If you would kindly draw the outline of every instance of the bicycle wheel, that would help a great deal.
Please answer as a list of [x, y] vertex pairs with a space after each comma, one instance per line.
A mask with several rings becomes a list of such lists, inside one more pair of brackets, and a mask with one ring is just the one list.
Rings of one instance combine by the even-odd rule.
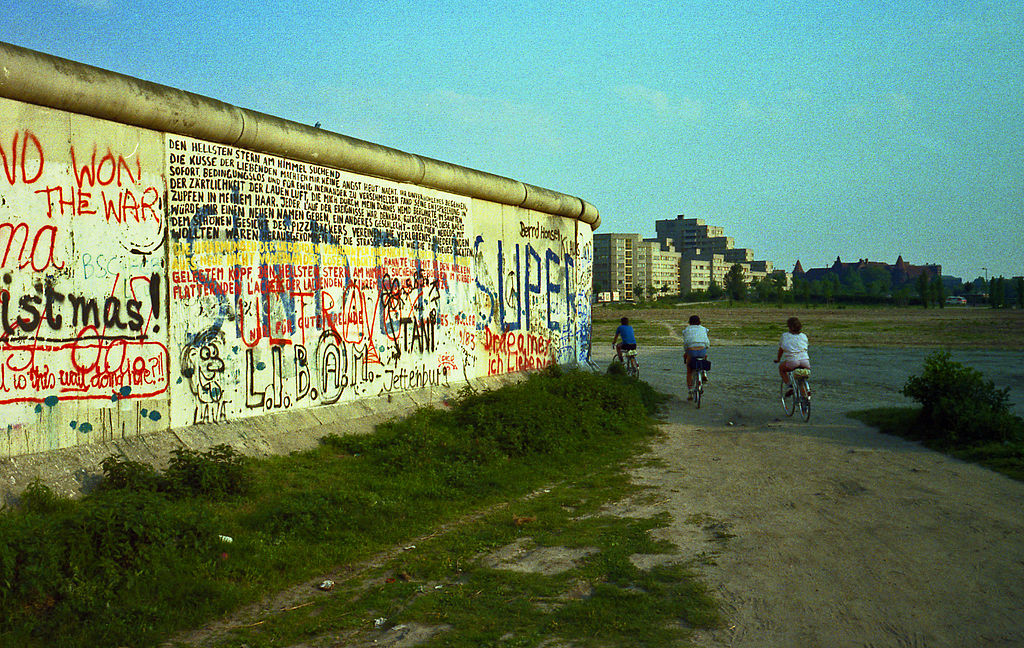
[[696, 408], [699, 409], [701, 405], [703, 393], [703, 383], [699, 372], [697, 372], [694, 377], [694, 400]]
[[636, 357], [634, 356], [628, 358], [626, 365], [627, 375], [628, 375], [634, 378], [639, 379], [640, 374], [639, 367], [639, 363]]
[[793, 385], [791, 381], [791, 384], [780, 383], [780, 393], [783, 409], [787, 416], [792, 416], [795, 410], [797, 398], [796, 397], [795, 391], [787, 395], [787, 390], [792, 389]]
[[802, 417], [805, 422], [809, 420], [811, 407], [810, 396], [807, 381], [805, 380], [797, 380], [799, 399], [799, 403]]

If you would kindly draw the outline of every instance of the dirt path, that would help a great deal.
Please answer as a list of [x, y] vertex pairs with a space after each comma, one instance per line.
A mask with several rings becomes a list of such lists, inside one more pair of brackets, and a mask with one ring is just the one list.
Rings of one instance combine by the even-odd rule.
[[[638, 515], [669, 509], [675, 522], [664, 532], [688, 554], [708, 556], [700, 570], [724, 605], [727, 628], [696, 635], [699, 647], [895, 647], [1024, 646], [1024, 484], [879, 433], [842, 414], [848, 410], [908, 402], [897, 392], [908, 375], [919, 373], [925, 351], [892, 350], [867, 354], [851, 349], [812, 349], [814, 408], [810, 424], [786, 418], [779, 408], [772, 347], [720, 347], [712, 351], [714, 369], [704, 405], [699, 411], [687, 404], [679, 349], [644, 350], [642, 376], [660, 390], [678, 395], [665, 412], [667, 437], [654, 451], [665, 465], [637, 470], [636, 478], [662, 493], [654, 504], [636, 505]], [[1000, 386], [1009, 386], [1019, 414], [1024, 400], [1021, 352], [955, 353], [953, 359], [977, 366]], [[610, 354], [596, 359], [604, 367]]]

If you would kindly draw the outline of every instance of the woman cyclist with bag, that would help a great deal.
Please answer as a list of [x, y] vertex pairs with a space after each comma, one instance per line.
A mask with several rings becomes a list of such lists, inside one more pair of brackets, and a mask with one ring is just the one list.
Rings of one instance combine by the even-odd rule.
[[708, 329], [701, 325], [701, 321], [698, 315], [691, 315], [688, 321], [688, 326], [683, 330], [684, 358], [687, 368], [688, 400], [694, 400], [694, 372], [698, 367], [700, 361], [704, 369], [709, 368], [709, 364], [705, 365], [707, 361], [707, 353], [710, 346]]

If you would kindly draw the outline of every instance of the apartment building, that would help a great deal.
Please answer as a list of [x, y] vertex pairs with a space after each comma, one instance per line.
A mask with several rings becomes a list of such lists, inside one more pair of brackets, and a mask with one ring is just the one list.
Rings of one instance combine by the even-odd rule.
[[627, 233], [594, 233], [593, 291], [598, 301], [616, 301], [620, 300], [631, 301], [635, 299], [634, 282], [638, 253], [642, 260], [643, 255], [640, 249], [642, 241], [639, 234]]
[[644, 286], [643, 296], [647, 298], [666, 295], [679, 295], [680, 277], [680, 266], [681, 254], [675, 250], [672, 240], [664, 244], [655, 238], [642, 240], [639, 248], [641, 252], [638, 256], [640, 260], [636, 267], [635, 286]]
[[680, 215], [673, 219], [656, 221], [656, 237], [644, 239], [633, 233], [594, 233], [594, 292], [598, 301], [632, 301], [664, 295], [674, 295], [707, 290], [712, 282], [722, 287], [729, 271], [736, 263], [742, 267], [747, 284], [753, 283], [774, 272], [772, 261], [756, 260], [752, 249], [735, 247], [733, 238], [725, 235], [723, 227], [708, 225], [704, 220]]
[[745, 271], [749, 277], [748, 283], [755, 283], [761, 280], [765, 277], [774, 273], [773, 264], [771, 261], [763, 260], [750, 260], [746, 265]]
[[732, 238], [724, 236], [724, 229], [719, 226], [707, 225], [703, 219], [693, 218], [687, 218], [682, 214], [673, 219], [658, 220], [655, 224], [656, 238], [663, 243], [668, 240], [674, 241], [676, 249], [681, 253], [698, 248], [709, 250], [724, 250], [732, 247]]
[[756, 260], [752, 249], [735, 247], [733, 238], [725, 235], [723, 227], [709, 225], [702, 219], [679, 215], [673, 219], [659, 220], [655, 223], [657, 238], [663, 242], [674, 240], [680, 253], [680, 293], [707, 289], [712, 281], [719, 286], [723, 286], [725, 277], [733, 265], [738, 264], [743, 268], [745, 278], [748, 284], [756, 282], [773, 271], [771, 261]]
[[680, 255], [671, 242], [666, 245], [655, 239], [642, 240], [639, 234], [627, 233], [594, 233], [594, 292], [598, 301], [631, 301], [669, 294], [679, 294], [679, 279]]
[[687, 292], [699, 290], [706, 291], [710, 286], [712, 279], [712, 270], [714, 263], [714, 259], [698, 258], [683, 256], [680, 262], [680, 284], [683, 288], [683, 292]]
[[754, 262], [754, 255], [753, 251], [747, 248], [732, 248], [722, 251], [725, 263], [747, 263]]

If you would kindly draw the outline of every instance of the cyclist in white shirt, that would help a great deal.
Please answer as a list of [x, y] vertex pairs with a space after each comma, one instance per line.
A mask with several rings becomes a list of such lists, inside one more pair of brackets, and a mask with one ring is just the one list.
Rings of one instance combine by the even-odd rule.
[[708, 329], [701, 325], [701, 321], [698, 315], [691, 315], [688, 321], [689, 325], [684, 329], [682, 334], [684, 347], [684, 361], [687, 367], [688, 400], [693, 400], [694, 372], [694, 360], [706, 358], [710, 345], [708, 333]]
[[[779, 363], [779, 370], [783, 383], [790, 386], [789, 373], [798, 368], [810, 368], [808, 349], [808, 337], [802, 332], [802, 324], [798, 317], [790, 317], [787, 321], [788, 331], [782, 334], [775, 362]], [[791, 387], [787, 392], [791, 393]]]

